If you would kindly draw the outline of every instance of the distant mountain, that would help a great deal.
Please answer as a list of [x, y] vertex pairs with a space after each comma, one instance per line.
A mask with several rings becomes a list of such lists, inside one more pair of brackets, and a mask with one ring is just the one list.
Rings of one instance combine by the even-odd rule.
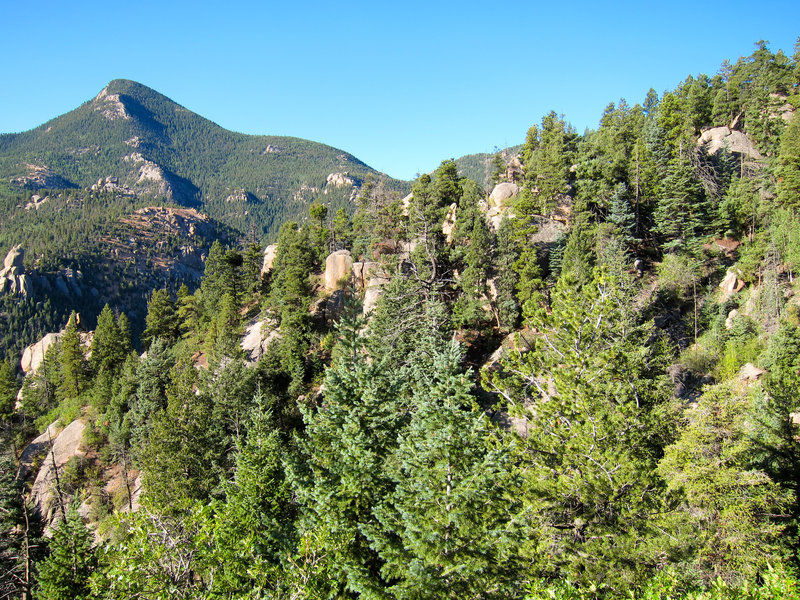
[[[364, 178], [384, 176], [353, 156], [336, 148], [298, 138], [248, 135], [228, 131], [141, 84], [126, 80], [113, 80], [93, 99], [72, 111], [24, 133], [0, 135], [0, 193], [7, 195], [24, 190], [87, 188], [136, 199], [147, 199], [150, 204], [167, 204], [195, 208], [244, 233], [255, 233], [259, 237], [273, 237], [282, 222], [307, 215], [307, 206], [314, 198], [336, 207], [351, 201]], [[387, 186], [405, 192], [409, 183], [387, 179]]]
[[[495, 155], [491, 153], [478, 153], [467, 155], [455, 159], [456, 164], [460, 175], [471, 179], [480, 185], [482, 189], [488, 190], [492, 189], [491, 180], [493, 169], [492, 159]], [[506, 162], [511, 157], [519, 153], [522, 149], [522, 145], [510, 147], [500, 151]]]

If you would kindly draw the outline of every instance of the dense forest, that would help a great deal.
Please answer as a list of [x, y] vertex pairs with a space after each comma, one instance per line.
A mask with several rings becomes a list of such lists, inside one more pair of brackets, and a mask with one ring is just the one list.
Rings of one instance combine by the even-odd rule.
[[465, 178], [454, 159], [418, 179], [407, 197], [387, 180], [365, 179], [351, 208], [313, 202], [301, 219], [283, 222], [268, 262], [259, 243], [213, 242], [196, 290], [176, 280], [150, 291], [140, 336], [125, 312], [105, 305], [90, 333], [75, 313], [24, 380], [12, 361], [0, 364], [0, 598], [205, 598], [388, 598], [653, 599], [800, 598], [798, 527], [800, 523], [800, 296], [795, 274], [800, 267], [800, 41], [791, 58], [759, 41], [753, 53], [709, 75], [691, 76], [663, 95], [651, 90], [640, 105], [621, 100], [605, 107], [598, 128], [580, 134], [555, 110], [531, 127], [522, 147], [462, 161]]

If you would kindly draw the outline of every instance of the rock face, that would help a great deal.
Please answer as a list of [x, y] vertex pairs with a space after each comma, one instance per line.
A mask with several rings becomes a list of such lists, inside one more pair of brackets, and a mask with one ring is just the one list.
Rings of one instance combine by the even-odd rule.
[[272, 270], [273, 266], [276, 257], [278, 245], [276, 244], [271, 244], [264, 249], [263, 261], [261, 271], [261, 275], [264, 276]]
[[442, 232], [445, 236], [447, 242], [451, 243], [453, 238], [453, 234], [456, 225], [457, 211], [457, 203], [452, 203], [449, 208], [448, 212], [442, 224]]
[[338, 287], [339, 282], [344, 278], [350, 276], [353, 265], [353, 259], [351, 253], [347, 250], [340, 250], [330, 254], [326, 259], [325, 272], [324, 278], [326, 291], [335, 291]]
[[13, 246], [6, 256], [3, 263], [3, 269], [0, 273], [0, 275], [4, 275], [12, 268], [16, 267], [23, 269], [24, 252], [21, 245]]
[[339, 173], [332, 173], [327, 176], [326, 186], [343, 187], [356, 186], [356, 180], [350, 176], [348, 172], [341, 172]]
[[352, 270], [356, 285], [364, 293], [363, 302], [363, 314], [367, 314], [374, 309], [380, 296], [382, 295], [383, 289], [391, 280], [388, 276], [382, 269], [380, 263], [368, 261], [353, 263]]
[[27, 297], [33, 293], [33, 288], [31, 280], [26, 274], [23, 262], [24, 258], [24, 251], [20, 245], [15, 245], [7, 254], [3, 262], [3, 267], [0, 271], [0, 295], [7, 293]]
[[57, 507], [53, 501], [56, 495], [53, 489], [56, 479], [56, 475], [54, 467], [60, 470], [73, 456], [84, 456], [79, 447], [85, 428], [85, 424], [82, 420], [78, 419], [68, 425], [57, 437], [53, 443], [52, 449], [47, 454], [37, 475], [31, 490], [31, 500], [34, 506], [47, 523], [52, 522], [55, 511]]
[[49, 425], [45, 432], [41, 434], [25, 447], [21, 455], [18, 476], [19, 480], [24, 480], [38, 457], [45, 453], [49, 446], [52, 440], [56, 439], [60, 428], [59, 421], [55, 421]]
[[[257, 362], [266, 350], [269, 344], [279, 336], [277, 330], [275, 329], [276, 323], [263, 320], [254, 320], [246, 326], [245, 334], [240, 344], [242, 348], [248, 355], [252, 362]], [[263, 332], [268, 330], [270, 332], [264, 337]]]
[[735, 271], [729, 269], [725, 277], [720, 284], [720, 288], [726, 298], [744, 288], [744, 281], [739, 279]]
[[500, 207], [504, 206], [505, 202], [511, 198], [515, 197], [519, 192], [519, 186], [514, 183], [500, 183], [494, 187], [489, 197], [489, 201], [490, 207]]
[[36, 371], [43, 361], [48, 348], [60, 339], [62, 333], [48, 333], [36, 343], [24, 349], [21, 361], [21, 367], [24, 373], [28, 374]]
[[764, 159], [763, 157], [746, 134], [723, 126], [706, 130], [701, 135], [697, 144], [704, 147], [710, 156], [717, 153], [726, 146], [731, 152], [743, 155], [756, 160]]

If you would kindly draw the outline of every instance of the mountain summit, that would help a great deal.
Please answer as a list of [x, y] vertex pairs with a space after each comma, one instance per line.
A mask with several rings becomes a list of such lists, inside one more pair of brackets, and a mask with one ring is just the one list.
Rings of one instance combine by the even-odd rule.
[[[76, 109], [25, 133], [0, 135], [0, 179], [18, 190], [89, 188], [200, 209], [219, 220], [242, 231], [255, 231], [268, 236], [285, 220], [306, 215], [308, 203], [316, 198], [334, 206], [350, 202], [364, 178], [383, 176], [352, 155], [332, 147], [302, 139], [290, 137], [248, 135], [229, 131], [181, 106], [165, 96], [135, 81], [114, 79], [93, 98]], [[405, 188], [405, 182], [389, 181], [390, 187]]]

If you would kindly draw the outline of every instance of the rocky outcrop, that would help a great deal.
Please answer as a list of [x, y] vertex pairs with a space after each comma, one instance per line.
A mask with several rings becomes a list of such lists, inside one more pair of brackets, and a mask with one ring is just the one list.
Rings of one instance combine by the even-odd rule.
[[99, 112], [106, 118], [111, 121], [120, 119], [125, 120], [131, 119], [127, 111], [125, 106], [120, 99], [119, 94], [109, 94], [106, 86], [93, 100], [95, 110]]
[[745, 284], [740, 278], [739, 280], [737, 273], [733, 270], [729, 269], [719, 286], [725, 299], [737, 292], [741, 291]]
[[710, 155], [717, 154], [721, 149], [726, 148], [731, 152], [757, 160], [763, 159], [763, 157], [747, 135], [742, 132], [724, 126], [710, 129], [703, 132], [698, 140], [698, 145], [705, 148], [706, 152]]
[[36, 343], [26, 348], [23, 352], [21, 360], [21, 368], [25, 374], [36, 372], [43, 361], [48, 348], [57, 342], [63, 334], [59, 333], [48, 333]]
[[33, 294], [33, 283], [31, 277], [27, 275], [23, 264], [24, 252], [20, 244], [12, 248], [4, 259], [3, 267], [0, 271], [0, 295], [7, 294], [29, 297]]
[[390, 282], [390, 278], [378, 262], [366, 261], [353, 263], [352, 270], [356, 286], [359, 290], [363, 292], [363, 314], [367, 314], [373, 310], [383, 292], [383, 288]]
[[2, 277], [9, 273], [13, 268], [19, 268], [21, 273], [24, 269], [23, 263], [24, 257], [24, 252], [21, 245], [16, 245], [8, 252], [3, 262], [3, 268], [0, 272], [0, 277]]
[[54, 514], [57, 509], [57, 505], [54, 501], [56, 494], [54, 490], [54, 485], [56, 481], [56, 469], [61, 470], [72, 457], [83, 456], [84, 452], [80, 448], [81, 440], [86, 426], [83, 420], [76, 419], [61, 431], [53, 442], [51, 448], [44, 459], [31, 489], [31, 501], [34, 507], [48, 524], [52, 522]]
[[457, 203], [452, 203], [449, 208], [442, 225], [442, 232], [445, 236], [447, 243], [451, 243], [453, 240], [453, 233], [455, 229], [457, 216]]
[[326, 259], [324, 278], [326, 290], [331, 291], [338, 289], [341, 280], [350, 276], [353, 265], [353, 259], [349, 250], [340, 250], [330, 254]]
[[126, 187], [120, 185], [118, 176], [109, 176], [107, 177], [98, 179], [96, 183], [91, 186], [90, 190], [97, 192], [107, 192], [128, 195], [134, 195], [134, 191]]
[[271, 244], [265, 248], [263, 256], [263, 261], [261, 271], [261, 275], [263, 276], [267, 274], [272, 270], [277, 253], [278, 244]]
[[244, 336], [240, 342], [241, 347], [249, 357], [250, 361], [255, 362], [263, 355], [270, 343], [279, 337], [275, 322], [266, 320], [253, 320], [246, 327]]
[[519, 186], [514, 183], [500, 183], [494, 187], [489, 197], [489, 207], [502, 207], [507, 205], [510, 199], [518, 195], [519, 191]]
[[37, 164], [26, 164], [26, 174], [11, 180], [12, 183], [31, 189], [57, 189], [72, 188], [76, 187], [73, 183], [56, 174], [52, 169], [45, 165]]
[[25, 204], [24, 209], [27, 211], [34, 209], [35, 210], [39, 210], [39, 208], [49, 200], [49, 196], [42, 197], [36, 194], [31, 196], [31, 201]]
[[492, 231], [497, 232], [501, 222], [505, 216], [514, 217], [510, 207], [514, 198], [519, 194], [519, 186], [513, 183], [499, 183], [492, 191], [488, 198], [488, 202], [482, 204], [487, 224]]
[[24, 480], [30, 472], [34, 466], [48, 449], [53, 440], [55, 440], [61, 428], [58, 420], [49, 425], [46, 430], [25, 447], [20, 457], [18, 475], [18, 479]]
[[352, 177], [347, 171], [344, 172], [332, 173], [327, 176], [326, 187], [332, 186], [333, 187], [349, 187], [358, 185], [357, 180]]

